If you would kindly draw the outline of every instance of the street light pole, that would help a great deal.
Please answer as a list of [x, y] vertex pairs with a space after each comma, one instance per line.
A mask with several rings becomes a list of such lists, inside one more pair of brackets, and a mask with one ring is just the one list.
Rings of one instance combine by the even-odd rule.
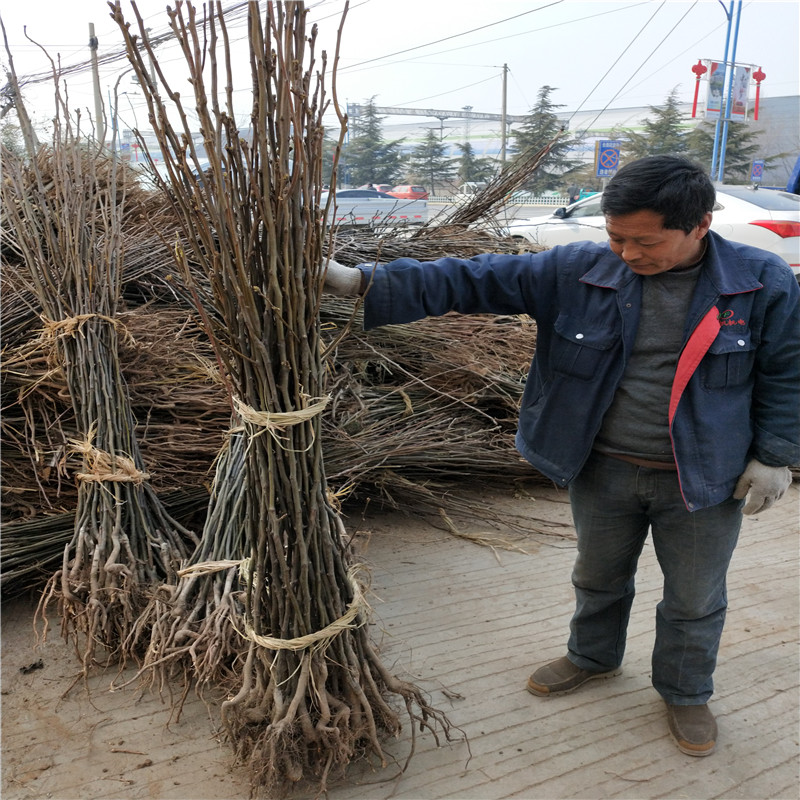
[[[720, 137], [722, 125], [722, 102], [720, 99], [720, 115], [716, 121], [710, 173], [712, 179], [716, 170], [719, 152]], [[727, 62], [730, 42], [734, 2], [730, 0], [730, 6], [729, 10], [725, 12], [728, 22], [723, 63], [723, 93], [725, 84], [725, 71], [727, 71]], [[722, 4], [721, 0], [717, 0]]]
[[735, 70], [738, 35], [742, 9], [742, 0], [738, 0], [736, 21], [733, 40], [733, 46], [731, 58], [731, 69], [728, 78], [728, 83], [725, 113], [723, 121], [722, 139], [720, 151], [718, 176], [718, 180], [721, 184], [724, 179], [724, 171], [727, 141], [733, 97], [733, 85]]

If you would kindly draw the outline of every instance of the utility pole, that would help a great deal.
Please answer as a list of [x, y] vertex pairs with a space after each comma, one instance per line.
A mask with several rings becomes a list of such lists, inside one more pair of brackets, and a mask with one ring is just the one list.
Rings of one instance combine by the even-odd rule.
[[[470, 134], [470, 121], [469, 117], [465, 117], [465, 142], [469, 142]], [[473, 110], [473, 106], [467, 105], [462, 107], [462, 111], [463, 110], [469, 113]]]
[[501, 142], [500, 159], [501, 167], [505, 164], [506, 158], [507, 123], [506, 124], [507, 110], [507, 79], [508, 65], [504, 63], [503, 68], [502, 91], [501, 120]]
[[149, 38], [150, 28], [146, 28], [143, 36], [147, 51], [148, 54], [150, 79], [154, 88], [157, 87], [156, 74]]
[[95, 111], [95, 122], [97, 139], [101, 147], [105, 145], [105, 133], [106, 131], [105, 118], [100, 87], [98, 64], [97, 57], [98, 41], [95, 35], [94, 23], [89, 23], [89, 34], [90, 36], [89, 45], [91, 53], [91, 65], [93, 80]]

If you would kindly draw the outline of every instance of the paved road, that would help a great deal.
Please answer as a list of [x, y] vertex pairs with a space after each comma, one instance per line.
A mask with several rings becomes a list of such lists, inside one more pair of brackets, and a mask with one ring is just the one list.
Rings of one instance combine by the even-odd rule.
[[[373, 635], [391, 672], [418, 683], [468, 738], [438, 747], [431, 733], [416, 733], [416, 754], [403, 774], [398, 773], [411, 748], [411, 725], [385, 746], [391, 762], [384, 770], [376, 763], [353, 768], [346, 784], [329, 791], [329, 800], [516, 800], [688, 798], [692, 800], [795, 800], [798, 796], [798, 516], [800, 488], [796, 482], [782, 501], [766, 513], [746, 518], [728, 579], [730, 605], [712, 704], [721, 726], [718, 750], [711, 758], [695, 759], [680, 754], [669, 737], [662, 703], [650, 684], [653, 614], [661, 592], [661, 575], [650, 543], [646, 545], [637, 576], [637, 590], [623, 675], [560, 698], [534, 698], [523, 689], [526, 678], [535, 665], [562, 655], [574, 596], [568, 579], [574, 557], [574, 535], [563, 490], [517, 486], [514, 493], [496, 494], [475, 487], [469, 499], [497, 512], [498, 529], [472, 519], [453, 519], [459, 533], [513, 539], [525, 552], [486, 548], [408, 516], [372, 514], [347, 520], [348, 527], [359, 528], [356, 544], [372, 568]], [[230, 747], [217, 737], [220, 713], [190, 693], [180, 719], [169, 720], [169, 703], [134, 688], [108, 692], [114, 672], [97, 675], [62, 698], [78, 670], [73, 652], [52, 629], [49, 643], [34, 651], [32, 631], [33, 602], [15, 601], [2, 609], [3, 799], [144, 800], [248, 800], [247, 770], [233, 764]], [[522, 521], [539, 530], [520, 539], [511, 523]], [[41, 669], [23, 672], [20, 668], [42, 658]]]

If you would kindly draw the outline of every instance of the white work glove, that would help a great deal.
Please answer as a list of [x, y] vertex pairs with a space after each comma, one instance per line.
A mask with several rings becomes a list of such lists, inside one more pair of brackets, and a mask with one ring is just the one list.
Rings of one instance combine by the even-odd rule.
[[773, 467], [767, 466], [752, 458], [747, 465], [745, 470], [739, 478], [733, 493], [733, 498], [741, 499], [747, 496], [747, 501], [743, 509], [744, 514], [749, 515], [770, 508], [775, 502], [781, 498], [791, 483], [791, 473], [788, 467]]
[[340, 296], [357, 295], [361, 293], [362, 274], [360, 270], [342, 265], [331, 259], [327, 263], [323, 286], [323, 290], [328, 293]]

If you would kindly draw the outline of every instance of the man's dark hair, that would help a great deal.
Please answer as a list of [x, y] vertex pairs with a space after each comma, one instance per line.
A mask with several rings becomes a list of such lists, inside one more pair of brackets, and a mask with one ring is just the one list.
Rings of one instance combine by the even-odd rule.
[[659, 155], [640, 159], [624, 165], [609, 182], [602, 195], [601, 210], [605, 215], [618, 216], [648, 210], [660, 214], [664, 218], [663, 226], [668, 229], [678, 229], [687, 234], [700, 223], [706, 213], [712, 211], [715, 201], [715, 189], [709, 177], [701, 167], [688, 159], [677, 156]]

